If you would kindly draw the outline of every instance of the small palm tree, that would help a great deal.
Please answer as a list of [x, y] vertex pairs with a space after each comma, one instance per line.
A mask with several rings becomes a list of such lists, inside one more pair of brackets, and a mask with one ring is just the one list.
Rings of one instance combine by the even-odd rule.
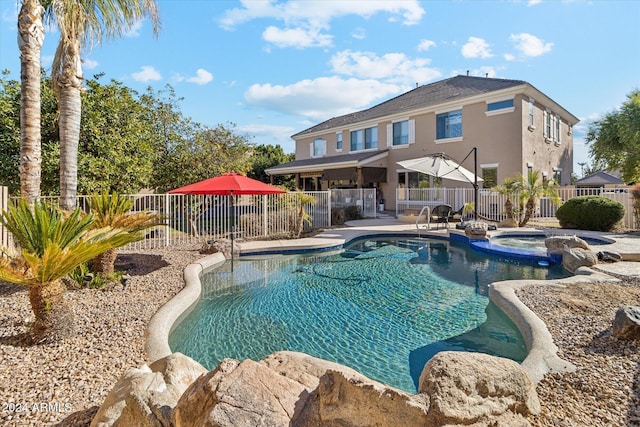
[[126, 231], [110, 228], [92, 229], [93, 215], [84, 215], [79, 208], [72, 213], [64, 212], [56, 207], [35, 202], [32, 209], [26, 199], [20, 199], [18, 203], [0, 214], [0, 222], [10, 231], [21, 250], [21, 256], [12, 259], [0, 258], [0, 280], [29, 287], [29, 299], [36, 319], [31, 328], [32, 337], [35, 342], [54, 341], [74, 335], [75, 330], [72, 311], [64, 299], [64, 284], [60, 281], [78, 266], [110, 248], [121, 246], [132, 241], [133, 236]]
[[310, 224], [312, 219], [310, 215], [305, 211], [305, 205], [311, 203], [315, 203], [317, 199], [313, 196], [301, 192], [297, 192], [298, 200], [296, 200], [297, 208], [297, 217], [295, 235], [296, 233], [296, 238], [299, 238], [304, 228], [304, 223], [306, 222]]
[[531, 171], [526, 178], [521, 173], [518, 177], [516, 186], [518, 193], [520, 212], [524, 211], [524, 215], [518, 224], [519, 228], [525, 226], [533, 215], [538, 201], [541, 197], [548, 197], [554, 205], [558, 205], [562, 202], [558, 193], [557, 186], [554, 180], [542, 180], [539, 171]]
[[[132, 235], [132, 241], [136, 241], [140, 240], [144, 237], [143, 232], [148, 229], [161, 224], [162, 217], [149, 211], [137, 212], [134, 213], [130, 212], [135, 202], [132, 198], [120, 195], [116, 193], [109, 194], [104, 193], [99, 195], [93, 195], [89, 200], [89, 206], [94, 218], [92, 228], [97, 229], [108, 227], [125, 230]], [[117, 255], [117, 248], [114, 247], [93, 258], [92, 266], [93, 272], [106, 276], [113, 274], [115, 262]]]
[[492, 191], [495, 191], [502, 195], [506, 196], [505, 205], [505, 210], [506, 218], [510, 220], [514, 220], [514, 216], [513, 203], [511, 199], [515, 196], [519, 186], [520, 178], [506, 178], [503, 184], [492, 188]]

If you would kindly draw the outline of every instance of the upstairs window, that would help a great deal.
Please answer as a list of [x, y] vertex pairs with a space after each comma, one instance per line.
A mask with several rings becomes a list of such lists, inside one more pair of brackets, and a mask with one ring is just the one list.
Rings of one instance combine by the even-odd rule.
[[462, 137], [462, 110], [458, 110], [436, 115], [436, 139], [444, 139], [449, 138]]
[[512, 108], [514, 107], [514, 103], [513, 99], [508, 99], [510, 100], [505, 100], [497, 102], [488, 103], [487, 106], [487, 111], [493, 111], [505, 109]]
[[326, 140], [324, 140], [319, 138], [314, 140], [311, 144], [311, 157], [321, 157], [325, 155], [326, 155]]
[[409, 126], [408, 121], [403, 121], [401, 122], [393, 123], [393, 146], [405, 145], [409, 143]]
[[374, 149], [378, 147], [378, 131], [377, 126], [364, 129], [357, 130], [351, 132], [351, 143], [350, 147], [351, 151], [359, 151], [365, 149]]
[[336, 133], [336, 150], [338, 151], [342, 151], [343, 145], [343, 137], [341, 131], [340, 133]]
[[497, 186], [497, 167], [488, 167], [482, 169], [483, 188], [492, 188]]
[[544, 137], [550, 139], [551, 137], [552, 128], [551, 123], [551, 118], [552, 116], [550, 112], [551, 111], [545, 110], [544, 115], [544, 126], [543, 131]]

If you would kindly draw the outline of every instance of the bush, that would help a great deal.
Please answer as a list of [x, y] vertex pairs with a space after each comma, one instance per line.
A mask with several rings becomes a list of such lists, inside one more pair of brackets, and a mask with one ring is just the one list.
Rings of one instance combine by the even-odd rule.
[[344, 212], [344, 216], [346, 221], [354, 220], [363, 219], [363, 217], [362, 212], [360, 207], [355, 205], [353, 205], [345, 207]]
[[561, 227], [566, 228], [571, 228], [583, 230], [606, 231], [611, 231], [619, 221], [623, 219], [625, 214], [624, 206], [618, 202], [604, 197], [596, 196], [581, 196], [570, 199], [558, 208], [556, 215]]

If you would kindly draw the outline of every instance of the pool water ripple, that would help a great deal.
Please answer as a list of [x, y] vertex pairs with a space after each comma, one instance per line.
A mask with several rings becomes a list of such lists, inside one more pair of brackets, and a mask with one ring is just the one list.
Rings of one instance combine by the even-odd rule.
[[498, 310], [491, 309], [485, 287], [492, 281], [523, 277], [546, 278], [560, 272], [492, 260], [451, 244], [425, 240], [411, 246], [398, 239], [371, 239], [353, 244], [342, 253], [280, 257], [236, 262], [234, 274], [227, 267], [203, 276], [202, 299], [170, 335], [170, 347], [190, 356], [211, 370], [225, 357], [259, 360], [276, 351], [283, 350], [299, 351], [349, 366], [374, 379], [414, 393], [422, 366], [437, 350], [450, 349], [482, 351], [522, 360], [525, 355], [524, 343], [515, 326]]

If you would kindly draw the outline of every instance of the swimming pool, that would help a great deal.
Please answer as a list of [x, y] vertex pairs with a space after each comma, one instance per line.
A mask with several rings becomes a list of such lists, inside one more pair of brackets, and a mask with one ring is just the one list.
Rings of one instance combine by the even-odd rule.
[[526, 349], [519, 331], [487, 298], [487, 285], [494, 281], [519, 278], [548, 279], [567, 276], [560, 268], [539, 268], [534, 265], [501, 260], [475, 252], [467, 246], [454, 242], [409, 238], [371, 238], [352, 242], [344, 250], [332, 253], [266, 257], [237, 262], [232, 274], [228, 264], [202, 277], [202, 296], [196, 307], [174, 328], [169, 340], [172, 350], [187, 354], [211, 370], [225, 357], [259, 360], [276, 351], [283, 350], [299, 351], [349, 366], [371, 378], [414, 393], [422, 369], [427, 360], [440, 350], [480, 351], [522, 361], [526, 355]]

